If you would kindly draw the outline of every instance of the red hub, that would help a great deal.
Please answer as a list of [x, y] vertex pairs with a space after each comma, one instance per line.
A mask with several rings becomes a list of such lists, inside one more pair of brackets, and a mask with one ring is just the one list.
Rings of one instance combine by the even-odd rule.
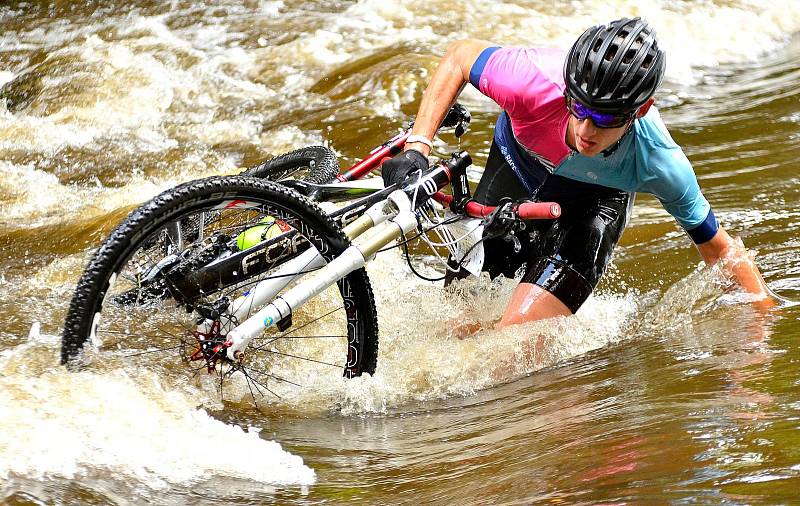
[[205, 360], [209, 374], [216, 370], [216, 363], [221, 359], [227, 359], [226, 349], [233, 344], [225, 340], [225, 336], [221, 335], [221, 324], [219, 320], [215, 320], [212, 324], [210, 329], [207, 333], [196, 331], [192, 333], [198, 343], [198, 349], [189, 357], [191, 361]]

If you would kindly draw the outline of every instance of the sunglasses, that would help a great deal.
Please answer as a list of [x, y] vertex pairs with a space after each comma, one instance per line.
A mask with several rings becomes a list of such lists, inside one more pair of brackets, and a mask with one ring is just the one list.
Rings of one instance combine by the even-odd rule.
[[634, 115], [634, 113], [628, 113], [621, 115], [608, 114], [595, 111], [566, 95], [566, 102], [567, 108], [571, 114], [579, 120], [591, 119], [595, 126], [602, 129], [611, 128], [618, 128], [624, 126]]

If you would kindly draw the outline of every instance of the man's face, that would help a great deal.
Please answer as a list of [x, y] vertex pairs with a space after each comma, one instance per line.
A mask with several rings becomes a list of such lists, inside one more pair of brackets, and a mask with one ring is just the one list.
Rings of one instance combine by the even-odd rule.
[[580, 120], [574, 116], [570, 115], [569, 119], [568, 138], [574, 148], [580, 153], [586, 156], [595, 156], [610, 147], [620, 139], [624, 134], [628, 126], [627, 124], [617, 128], [598, 128], [591, 119]]

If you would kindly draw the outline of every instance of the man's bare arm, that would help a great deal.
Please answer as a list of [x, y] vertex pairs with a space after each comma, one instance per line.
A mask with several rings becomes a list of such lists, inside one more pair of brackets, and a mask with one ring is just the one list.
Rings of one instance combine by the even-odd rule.
[[768, 289], [759, 270], [744, 248], [737, 244], [721, 226], [712, 239], [696, 246], [706, 264], [712, 265], [722, 260], [726, 269], [746, 292], [756, 295], [762, 295], [764, 300], [772, 300]]
[[[466, 39], [452, 43], [439, 63], [424, 93], [415, 121], [412, 134], [419, 135], [432, 139], [448, 111], [464, 87], [469, 81], [469, 74], [473, 64], [484, 49], [492, 45], [488, 42], [472, 39]], [[422, 143], [407, 143], [406, 149], [412, 148], [428, 156], [430, 151], [429, 147]]]

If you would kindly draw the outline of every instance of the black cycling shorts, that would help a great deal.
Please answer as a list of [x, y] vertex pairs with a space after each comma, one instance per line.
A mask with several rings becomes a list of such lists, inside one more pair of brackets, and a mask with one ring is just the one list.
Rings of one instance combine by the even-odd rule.
[[[521, 245], [520, 252], [514, 252], [514, 244], [501, 238], [489, 239], [484, 241], [485, 260], [483, 268], [493, 278], [499, 275], [512, 278], [524, 267], [524, 273], [520, 281], [536, 284], [554, 295], [574, 313], [586, 300], [599, 281], [606, 267], [628, 221], [634, 200], [634, 193], [578, 181], [549, 174], [536, 195], [536, 201], [553, 201], [561, 204], [562, 214], [557, 220], [528, 221], [526, 230], [518, 235]], [[497, 205], [502, 198], [509, 197], [514, 201], [531, 198], [494, 143], [491, 147], [485, 170], [473, 198], [483, 205]], [[448, 277], [446, 284], [455, 278], [467, 277], [468, 273], [463, 271]]]

